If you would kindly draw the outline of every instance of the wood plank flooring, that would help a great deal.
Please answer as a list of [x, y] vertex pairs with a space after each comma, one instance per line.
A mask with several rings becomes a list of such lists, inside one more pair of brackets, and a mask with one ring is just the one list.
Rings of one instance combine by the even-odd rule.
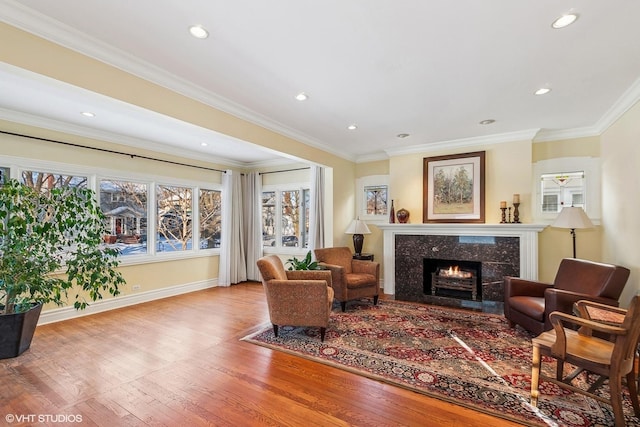
[[0, 425], [17, 426], [37, 425], [128, 426], [469, 426], [512, 426], [516, 424], [340, 370], [238, 340], [269, 321], [261, 283], [248, 282], [225, 288], [215, 288], [103, 313], [38, 327], [30, 350], [18, 358], [0, 360]]

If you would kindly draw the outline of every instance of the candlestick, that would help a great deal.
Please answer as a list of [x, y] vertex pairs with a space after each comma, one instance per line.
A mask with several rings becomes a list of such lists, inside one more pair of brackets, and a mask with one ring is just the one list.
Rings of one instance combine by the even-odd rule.
[[520, 223], [519, 216], [519, 207], [520, 203], [514, 203], [514, 223]]
[[513, 208], [509, 207], [508, 208], [508, 223], [511, 223], [511, 209]]
[[502, 212], [501, 217], [501, 222], [499, 223], [503, 224], [506, 223], [506, 206], [500, 208]]

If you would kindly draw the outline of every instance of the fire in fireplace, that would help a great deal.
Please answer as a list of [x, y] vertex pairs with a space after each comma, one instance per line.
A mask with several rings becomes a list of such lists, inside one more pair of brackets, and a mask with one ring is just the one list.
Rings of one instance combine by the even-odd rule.
[[428, 295], [462, 299], [471, 299], [475, 301], [482, 299], [481, 262], [473, 261], [450, 260], [438, 259], [429, 259], [425, 258], [423, 261], [424, 265], [424, 272], [423, 277], [424, 287], [423, 292]]

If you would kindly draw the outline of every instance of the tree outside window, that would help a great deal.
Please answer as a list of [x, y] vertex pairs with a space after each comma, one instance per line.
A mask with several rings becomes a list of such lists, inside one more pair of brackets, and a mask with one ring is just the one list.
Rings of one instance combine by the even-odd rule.
[[192, 217], [192, 189], [185, 187], [158, 185], [156, 190], [157, 194], [157, 251], [183, 251], [192, 249], [193, 230]]

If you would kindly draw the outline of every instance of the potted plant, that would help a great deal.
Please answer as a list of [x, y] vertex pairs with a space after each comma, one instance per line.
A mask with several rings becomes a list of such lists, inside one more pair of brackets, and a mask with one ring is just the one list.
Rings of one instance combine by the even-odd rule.
[[311, 251], [309, 251], [304, 258], [299, 260], [295, 257], [288, 259], [286, 263], [290, 265], [288, 270], [317, 270], [321, 268], [316, 261], [312, 261]]
[[43, 304], [52, 303], [57, 305], [72, 304], [77, 309], [84, 309], [88, 304], [88, 300], [95, 301], [102, 298], [103, 291], [115, 296], [125, 282], [118, 269], [118, 250], [104, 246], [102, 238], [105, 233], [104, 218], [93, 191], [85, 188], [71, 187], [55, 188], [41, 191], [12, 179], [0, 187], [0, 358], [16, 357], [29, 348]]

